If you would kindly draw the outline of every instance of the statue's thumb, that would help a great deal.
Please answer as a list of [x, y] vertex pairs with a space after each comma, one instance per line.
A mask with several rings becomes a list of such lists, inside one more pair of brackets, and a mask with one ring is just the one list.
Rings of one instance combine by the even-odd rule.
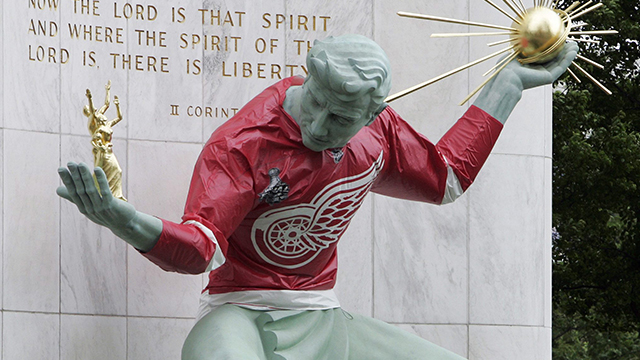
[[71, 197], [68, 192], [67, 188], [65, 186], [61, 186], [56, 189], [56, 191], [57, 195], [69, 201], [72, 201]]

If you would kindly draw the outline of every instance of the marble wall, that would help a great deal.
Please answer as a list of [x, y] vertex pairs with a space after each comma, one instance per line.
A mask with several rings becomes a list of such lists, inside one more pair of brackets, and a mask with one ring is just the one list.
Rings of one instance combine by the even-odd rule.
[[[110, 233], [81, 217], [74, 207], [56, 197], [57, 167], [71, 160], [91, 163], [90, 139], [81, 110], [85, 103], [84, 90], [91, 87], [97, 103], [102, 102], [104, 84], [110, 79], [123, 107], [124, 120], [115, 127], [114, 148], [125, 174], [125, 194], [138, 209], [177, 222], [180, 218], [193, 165], [208, 134], [253, 96], [282, 76], [302, 74], [307, 41], [345, 33], [359, 33], [376, 39], [388, 53], [394, 70], [394, 92], [487, 54], [486, 39], [431, 39], [431, 32], [468, 32], [470, 27], [405, 19], [394, 15], [397, 10], [503, 24], [510, 21], [480, 0], [411, 0], [383, 1], [221, 0], [156, 2], [113, 0], [30, 0], [0, 3], [0, 147], [2, 215], [0, 219], [0, 328], [0, 360], [29, 359], [177, 359], [185, 336], [192, 326], [204, 277], [165, 273]], [[373, 195], [366, 201], [340, 244], [340, 267], [337, 291], [345, 310], [382, 319], [471, 359], [551, 359], [551, 260], [550, 247], [551, 211], [551, 88], [528, 90], [513, 114], [477, 182], [455, 203], [439, 207]], [[455, 105], [481, 82], [481, 74], [491, 66], [482, 64], [393, 103], [393, 107], [424, 135], [436, 141], [467, 108]]]

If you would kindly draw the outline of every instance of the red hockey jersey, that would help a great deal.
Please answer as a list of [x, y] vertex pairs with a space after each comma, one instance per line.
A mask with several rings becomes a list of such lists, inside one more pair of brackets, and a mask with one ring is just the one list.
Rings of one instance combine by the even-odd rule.
[[439, 204], [445, 200], [450, 202], [470, 185], [489, 154], [503, 125], [474, 105], [435, 145], [413, 129], [388, 106], [374, 122], [357, 133], [344, 148], [315, 152], [303, 146], [299, 125], [282, 107], [288, 87], [302, 84], [303, 78], [287, 78], [265, 90], [213, 133], [197, 161], [191, 183], [182, 224], [163, 221], [163, 230], [157, 245], [144, 255], [165, 270], [186, 273], [199, 273], [210, 270], [209, 283], [205, 289], [210, 295], [259, 290], [306, 291], [327, 290], [334, 287], [337, 270], [336, 245], [369, 191], [395, 197]]

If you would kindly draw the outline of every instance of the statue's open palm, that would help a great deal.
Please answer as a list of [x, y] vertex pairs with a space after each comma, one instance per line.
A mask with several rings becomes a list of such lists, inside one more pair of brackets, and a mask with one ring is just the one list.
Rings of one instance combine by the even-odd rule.
[[553, 83], [556, 80], [565, 72], [577, 55], [578, 51], [578, 45], [573, 42], [568, 42], [557, 56], [552, 60], [543, 64], [529, 64], [525, 65], [521, 64], [516, 60], [512, 61], [503, 70], [504, 75], [509, 74], [515, 78], [510, 81], [518, 83], [522, 84], [522, 90]]
[[85, 163], [76, 164], [70, 161], [68, 168], [62, 167], [58, 169], [59, 175], [63, 182], [64, 186], [60, 186], [57, 190], [57, 194], [75, 204], [80, 212], [92, 221], [100, 225], [113, 229], [125, 227], [136, 215], [136, 211], [133, 205], [119, 199], [114, 198], [110, 190], [106, 175], [102, 169], [98, 167], [94, 170], [99, 189], [96, 185], [90, 169]]

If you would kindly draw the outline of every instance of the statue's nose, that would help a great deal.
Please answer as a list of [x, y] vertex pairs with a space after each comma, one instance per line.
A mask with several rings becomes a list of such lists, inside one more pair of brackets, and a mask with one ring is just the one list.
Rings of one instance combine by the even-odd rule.
[[312, 135], [320, 137], [325, 137], [328, 133], [326, 125], [330, 115], [329, 111], [325, 109], [322, 111], [315, 114], [314, 117], [311, 128]]

